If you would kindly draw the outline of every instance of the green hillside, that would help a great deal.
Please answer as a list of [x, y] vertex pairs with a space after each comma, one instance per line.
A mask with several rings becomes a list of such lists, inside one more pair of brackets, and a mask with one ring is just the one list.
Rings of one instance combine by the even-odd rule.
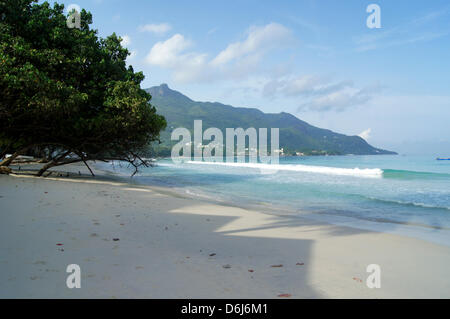
[[210, 127], [216, 127], [225, 132], [225, 128], [236, 128], [241, 127], [245, 129], [250, 127], [259, 128], [280, 128], [280, 148], [284, 148], [285, 154], [294, 154], [299, 151], [306, 155], [343, 154], [367, 155], [372, 154], [394, 154], [396, 153], [376, 148], [370, 145], [363, 139], [357, 136], [349, 136], [336, 133], [330, 130], [322, 129], [312, 126], [290, 114], [285, 112], [274, 114], [264, 113], [258, 109], [235, 107], [215, 102], [200, 102], [194, 101], [179, 92], [170, 89], [166, 84], [146, 89], [152, 96], [152, 103], [160, 114], [166, 118], [168, 124], [166, 130], [162, 134], [162, 143], [157, 149], [160, 155], [169, 155], [171, 146], [178, 141], [170, 141], [170, 134], [174, 128], [184, 127], [192, 131], [194, 120], [203, 120], [203, 130]]

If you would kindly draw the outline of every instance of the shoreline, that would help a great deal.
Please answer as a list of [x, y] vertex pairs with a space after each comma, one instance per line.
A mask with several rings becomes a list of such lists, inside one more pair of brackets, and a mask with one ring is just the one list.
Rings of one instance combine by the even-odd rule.
[[114, 175], [117, 174], [99, 165], [93, 165], [98, 170], [110, 176], [115, 176], [121, 180], [145, 187], [155, 187], [161, 190], [169, 190], [172, 194], [207, 202], [208, 203], [235, 207], [250, 210], [255, 210], [266, 214], [280, 216], [287, 215], [291, 217], [298, 216], [304, 218], [336, 225], [341, 225], [358, 229], [410, 237], [441, 245], [450, 246], [450, 232], [446, 233], [442, 231], [449, 231], [450, 229], [446, 227], [429, 225], [424, 223], [410, 222], [406, 222], [383, 218], [364, 218], [357, 216], [338, 215], [301, 208], [295, 208], [292, 206], [275, 203], [259, 201], [237, 202], [230, 198], [214, 198], [210, 194], [200, 193], [198, 191], [192, 192], [176, 186], [172, 187], [158, 183], [146, 183], [139, 180], [139, 174], [135, 178], [137, 179], [127, 179], [128, 175]]
[[[450, 280], [446, 274], [450, 265], [450, 248], [409, 237], [336, 225], [299, 216], [271, 215], [254, 208], [244, 208], [183, 196], [170, 189], [106, 180], [104, 176], [95, 178], [38, 178], [18, 176], [0, 176], [1, 231], [0, 284], [0, 298], [276, 298], [285, 293], [294, 298], [450, 298]], [[82, 289], [68, 289], [65, 284], [67, 264], [80, 264], [82, 272]], [[367, 266], [375, 263], [381, 266], [381, 289], [370, 289], [366, 286]]]
[[[264, 214], [283, 217], [300, 218], [332, 225], [340, 226], [380, 233], [390, 234], [408, 237], [436, 244], [450, 247], [450, 242], [448, 236], [443, 235], [437, 238], [434, 232], [441, 230], [448, 230], [448, 228], [436, 227], [423, 224], [409, 223], [378, 219], [377, 220], [365, 219], [354, 217], [321, 213], [299, 209], [294, 210], [287, 206], [276, 206], [271, 203], [262, 202], [245, 204], [241, 202], [235, 203], [221, 199], [216, 199], [206, 195], [195, 194], [165, 186], [154, 184], [147, 184], [136, 181], [126, 180], [124, 176], [116, 176], [108, 171], [96, 168], [107, 175], [97, 175], [93, 179], [89, 176], [84, 176], [76, 179], [56, 176], [54, 177], [42, 177], [47, 180], [66, 182], [83, 183], [124, 187], [133, 186], [135, 191], [146, 191], [150, 190], [162, 194], [189, 200], [199, 201], [207, 204], [231, 207], [246, 210], [257, 211]], [[10, 176], [20, 178], [35, 178], [40, 179], [41, 177], [26, 175], [10, 174]]]

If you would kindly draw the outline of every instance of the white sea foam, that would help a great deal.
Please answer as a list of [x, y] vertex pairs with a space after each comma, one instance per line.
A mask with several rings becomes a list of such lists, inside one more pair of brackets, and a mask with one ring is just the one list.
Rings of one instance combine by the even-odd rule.
[[355, 176], [359, 177], [376, 178], [381, 178], [383, 175], [383, 170], [378, 168], [366, 168], [362, 169], [358, 168], [344, 168], [320, 166], [305, 165], [299, 164], [282, 164], [284, 165], [276, 164], [248, 163], [219, 162], [187, 161], [187, 163], [191, 164], [212, 165], [218, 165], [223, 166], [247, 168], [258, 169], [266, 171], [289, 171], [304, 172], [324, 174], [334, 175]]

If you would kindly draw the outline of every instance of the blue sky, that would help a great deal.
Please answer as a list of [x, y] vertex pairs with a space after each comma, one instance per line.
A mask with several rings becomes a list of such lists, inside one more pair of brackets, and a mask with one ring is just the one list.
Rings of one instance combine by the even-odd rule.
[[[74, 4], [93, 12], [94, 26], [102, 37], [115, 32], [123, 38], [132, 55], [127, 62], [146, 75], [144, 88], [164, 83], [196, 100], [215, 101], [245, 107], [256, 107], [265, 112], [289, 112], [314, 125], [350, 135], [360, 134], [373, 145], [408, 153], [424, 153], [450, 156], [450, 45], [450, 3], [446, 1], [321, 1], [317, 0], [293, 1], [205, 1], [71, 0], [62, 2], [67, 5]], [[377, 3], [381, 9], [381, 29], [369, 29], [366, 24], [368, 4]]]

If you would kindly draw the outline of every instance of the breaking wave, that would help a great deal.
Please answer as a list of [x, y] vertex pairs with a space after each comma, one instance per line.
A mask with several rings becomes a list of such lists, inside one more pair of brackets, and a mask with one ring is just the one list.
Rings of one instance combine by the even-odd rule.
[[231, 167], [235, 167], [257, 169], [268, 171], [287, 171], [304, 172], [324, 174], [334, 175], [363, 177], [372, 178], [381, 178], [383, 175], [383, 170], [378, 168], [343, 168], [333, 167], [319, 166], [296, 164], [286, 164], [282, 165], [278, 164], [246, 163], [220, 162], [210, 162], [192, 161], [188, 161], [189, 164], [210, 165], [215, 165]]

